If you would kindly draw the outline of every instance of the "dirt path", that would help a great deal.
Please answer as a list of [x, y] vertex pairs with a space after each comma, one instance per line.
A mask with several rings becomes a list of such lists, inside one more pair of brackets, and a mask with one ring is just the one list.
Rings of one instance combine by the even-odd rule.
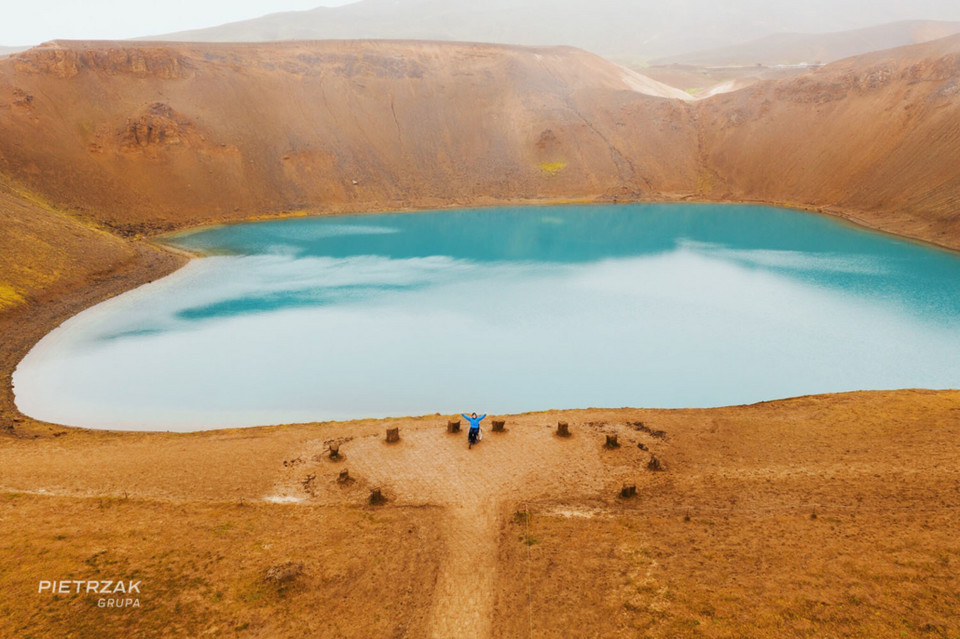
[[552, 498], [567, 500], [597, 496], [624, 479], [635, 475], [640, 454], [635, 447], [615, 452], [602, 450], [603, 435], [597, 429], [579, 425], [569, 440], [554, 435], [555, 425], [541, 422], [511, 424], [505, 434], [486, 431], [482, 442], [468, 451], [465, 434], [449, 435], [440, 425], [401, 433], [402, 441], [388, 446], [380, 436], [354, 440], [343, 447], [351, 471], [373, 486], [381, 486], [388, 497], [399, 504], [438, 505], [446, 508], [445, 555], [437, 584], [431, 618], [432, 636], [437, 638], [460, 637], [490, 637], [498, 547], [503, 513], [509, 513], [521, 501]]
[[439, 639], [454, 637], [489, 637], [491, 632], [497, 556], [498, 523], [497, 510], [492, 499], [481, 499], [474, 503], [448, 509], [445, 556], [438, 579], [431, 618], [432, 637]]

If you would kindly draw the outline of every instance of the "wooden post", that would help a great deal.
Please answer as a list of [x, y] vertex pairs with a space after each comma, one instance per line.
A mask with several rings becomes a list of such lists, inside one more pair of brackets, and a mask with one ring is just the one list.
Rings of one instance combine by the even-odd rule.
[[340, 454], [339, 449], [341, 444], [337, 442], [332, 442], [329, 446], [329, 459], [336, 460], [340, 458]]
[[448, 421], [447, 428], [449, 434], [455, 434], [460, 432], [461, 421], [457, 420], [458, 421]]
[[664, 469], [662, 462], [654, 455], [652, 454], [647, 466], [649, 470], [654, 471], [663, 471]]
[[352, 480], [347, 469], [345, 469], [340, 471], [337, 481], [338, 483], [343, 484], [350, 482]]
[[399, 427], [394, 428], [386, 430], [386, 443], [394, 443], [400, 441], [399, 432]]
[[605, 447], [609, 449], [619, 448], [618, 435], [616, 434], [607, 434], [606, 437]]
[[636, 484], [623, 484], [620, 494], [620, 497], [625, 499], [635, 497], [637, 492]]
[[501, 420], [492, 420], [492, 432], [505, 432], [505, 421]]
[[571, 434], [569, 430], [569, 426], [567, 422], [558, 422], [558, 426], [556, 434], [561, 437], [570, 437]]
[[370, 505], [381, 505], [388, 500], [384, 497], [380, 488], [375, 488], [371, 490], [369, 501]]

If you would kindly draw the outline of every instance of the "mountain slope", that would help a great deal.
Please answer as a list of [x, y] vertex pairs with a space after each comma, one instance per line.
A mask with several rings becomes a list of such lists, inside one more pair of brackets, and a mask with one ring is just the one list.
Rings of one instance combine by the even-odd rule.
[[852, 58], [788, 79], [761, 82], [746, 89], [692, 103], [639, 93], [656, 85], [596, 56], [575, 49], [404, 42], [331, 42], [160, 46], [155, 44], [53, 43], [0, 61], [0, 173], [78, 216], [128, 234], [295, 211], [326, 212], [469, 205], [569, 198], [601, 199], [695, 198], [724, 201], [762, 201], [831, 210], [880, 228], [960, 248], [960, 35], [924, 44]]
[[135, 249], [120, 238], [79, 223], [50, 209], [37, 201], [32, 201], [7, 185], [0, 183], [0, 252], [0, 311], [11, 309], [38, 299], [64, 288], [68, 288], [100, 273], [115, 269], [135, 256]]
[[492, 42], [539, 46], [566, 45], [580, 47], [599, 54], [627, 59], [673, 55], [732, 44], [787, 31], [816, 32], [846, 30], [921, 16], [934, 20], [960, 20], [960, 4], [938, 0], [920, 0], [907, 4], [891, 0], [851, 0], [842, 3], [820, 0], [786, 4], [747, 0], [719, 3], [703, 0], [680, 0], [664, 5], [626, 0], [490, 0], [480, 3], [469, 0], [363, 0], [346, 6], [276, 14], [212, 28], [154, 36], [149, 38], [176, 41], [258, 41], [292, 39], [394, 38]]
[[646, 95], [640, 91], [683, 94], [588, 53], [570, 48], [529, 49], [517, 47], [439, 43], [327, 41], [237, 45], [176, 45], [113, 43], [53, 43], [0, 61], [0, 171], [55, 202], [125, 233], [171, 228], [185, 224], [297, 210], [360, 210], [571, 196], [638, 197], [689, 191], [696, 180], [696, 133], [690, 108], [682, 101]]
[[960, 22], [903, 21], [855, 30], [832, 33], [780, 33], [742, 44], [655, 60], [653, 64], [661, 65], [670, 64], [700, 65], [704, 66], [795, 65], [805, 63], [826, 63], [862, 54], [926, 42], [960, 33]]
[[712, 178], [705, 193], [708, 197], [794, 203], [840, 210], [880, 228], [960, 248], [960, 35], [925, 44], [848, 59], [788, 80], [760, 83], [742, 91], [720, 95], [698, 103], [703, 149], [702, 161]]

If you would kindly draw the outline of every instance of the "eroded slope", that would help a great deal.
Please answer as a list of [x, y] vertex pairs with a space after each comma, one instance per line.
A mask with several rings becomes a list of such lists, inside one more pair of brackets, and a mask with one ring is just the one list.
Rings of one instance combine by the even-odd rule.
[[779, 202], [835, 210], [885, 230], [960, 248], [960, 36], [929, 43], [845, 60], [795, 78], [759, 84], [735, 93], [717, 96], [698, 104], [703, 140], [703, 194], [706, 198]]
[[49, 199], [125, 233], [166, 229], [213, 219], [233, 219], [294, 210], [378, 209], [571, 196], [642, 197], [690, 190], [695, 181], [696, 134], [690, 109], [681, 101], [650, 96], [649, 92], [676, 97], [684, 94], [587, 53], [569, 48], [529, 49], [505, 46], [403, 42], [333, 42], [249, 45], [135, 45], [128, 43], [51, 43], [0, 62], [0, 170]]

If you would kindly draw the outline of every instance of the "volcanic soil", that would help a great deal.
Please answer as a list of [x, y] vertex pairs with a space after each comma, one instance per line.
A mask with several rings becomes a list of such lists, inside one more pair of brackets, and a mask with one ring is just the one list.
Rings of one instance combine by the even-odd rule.
[[[960, 446], [960, 392], [902, 391], [817, 396], [713, 410], [587, 410], [503, 416], [505, 433], [486, 431], [483, 441], [468, 450], [465, 434], [448, 434], [446, 416], [257, 428], [187, 434], [95, 432], [21, 422], [0, 448], [1, 586], [0, 635], [47, 636], [71, 627], [76, 634], [160, 636], [204, 635], [369, 637], [374, 636], [495, 637], [770, 636], [955, 636], [960, 630], [960, 537]], [[40, 579], [141, 579], [141, 608], [104, 611], [94, 595], [47, 596], [36, 593]], [[268, 569], [299, 563], [302, 573], [282, 584], [264, 580]], [[569, 423], [570, 438], [556, 435], [558, 420]], [[387, 428], [399, 428], [400, 442], [385, 442]], [[623, 485], [636, 485], [636, 497], [621, 498]], [[387, 503], [370, 504], [375, 487]], [[619, 447], [607, 448], [606, 435], [616, 435]], [[339, 448], [340, 460], [330, 460], [331, 444]]]

